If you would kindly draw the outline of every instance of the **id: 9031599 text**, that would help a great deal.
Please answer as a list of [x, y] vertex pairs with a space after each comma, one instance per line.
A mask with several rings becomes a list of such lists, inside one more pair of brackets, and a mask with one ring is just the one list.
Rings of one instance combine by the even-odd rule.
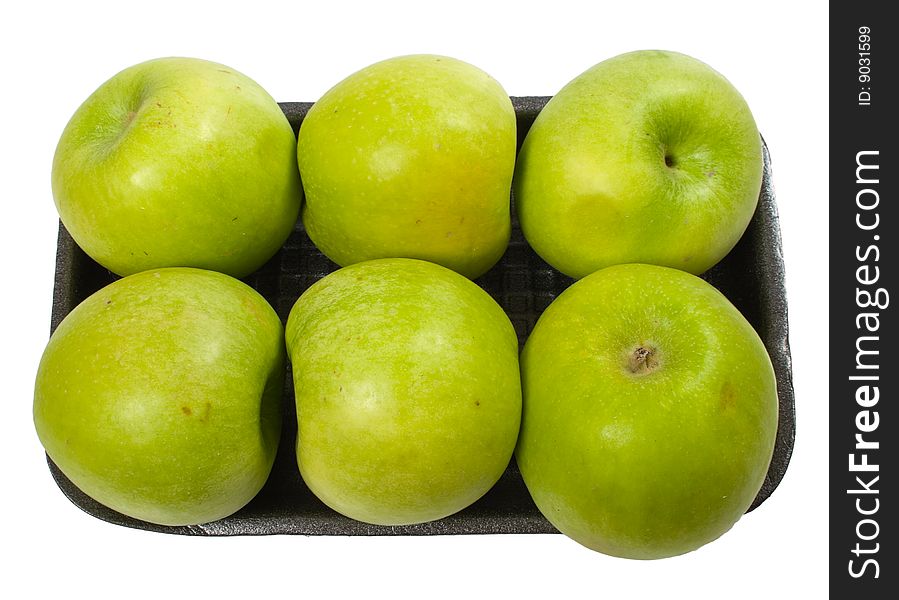
[[858, 30], [858, 59], [857, 63], [858, 67], [857, 71], [858, 81], [860, 85], [858, 97], [858, 106], [870, 106], [872, 97], [871, 90], [871, 29], [867, 26], [861, 26]]

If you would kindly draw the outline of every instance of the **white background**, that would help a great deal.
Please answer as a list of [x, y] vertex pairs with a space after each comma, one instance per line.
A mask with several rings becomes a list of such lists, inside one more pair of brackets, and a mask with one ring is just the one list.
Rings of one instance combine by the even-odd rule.
[[[817, 598], [825, 595], [827, 571], [826, 431], [827, 427], [827, 26], [826, 3], [756, 0], [750, 3], [674, 1], [496, 3], [461, 1], [406, 4], [377, 0], [355, 6], [339, 2], [291, 3], [278, 7], [261, 2], [154, 2], [71, 2], [56, 8], [23, 2], [4, 8], [0, 25], [2, 164], [0, 360], [5, 387], [0, 418], [2, 597], [44, 597], [74, 592], [74, 597], [220, 597], [329, 596], [687, 598]], [[81, 512], [61, 494], [50, 475], [31, 421], [32, 381], [49, 329], [57, 221], [49, 183], [51, 159], [59, 134], [76, 107], [104, 80], [130, 64], [164, 55], [196, 56], [225, 63], [253, 77], [278, 100], [314, 100], [344, 76], [374, 61], [406, 53], [437, 52], [469, 61], [495, 76], [511, 95], [552, 95], [567, 81], [595, 63], [622, 52], [642, 48], [668, 48], [696, 56], [726, 75], [745, 96], [769, 145], [784, 237], [798, 421], [796, 448], [784, 481], [772, 497], [717, 541], [689, 555], [655, 562], [630, 561], [598, 555], [559, 535], [409, 538], [277, 537], [203, 539], [154, 534], [106, 524]]]

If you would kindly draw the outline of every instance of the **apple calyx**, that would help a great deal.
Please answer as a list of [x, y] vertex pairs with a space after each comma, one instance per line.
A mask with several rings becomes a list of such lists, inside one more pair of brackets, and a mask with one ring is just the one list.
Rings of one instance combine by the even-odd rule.
[[647, 344], [640, 344], [629, 354], [627, 367], [632, 374], [639, 375], [644, 375], [650, 373], [659, 367], [660, 363], [658, 355], [657, 349]]

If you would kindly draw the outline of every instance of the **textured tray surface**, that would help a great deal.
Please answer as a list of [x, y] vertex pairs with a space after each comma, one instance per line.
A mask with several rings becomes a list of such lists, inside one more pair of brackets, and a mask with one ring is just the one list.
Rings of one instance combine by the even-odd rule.
[[[75, 505], [93, 516], [120, 525], [162, 532], [195, 535], [232, 535], [295, 534], [324, 535], [417, 535], [495, 533], [549, 533], [557, 531], [538, 511], [524, 485], [514, 460], [498, 483], [479, 501], [457, 514], [432, 523], [395, 527], [375, 526], [353, 521], [329, 509], [308, 490], [297, 471], [294, 449], [296, 419], [290, 369], [285, 374], [282, 438], [274, 467], [265, 487], [246, 507], [230, 517], [204, 525], [184, 527], [159, 526], [130, 518], [103, 506], [85, 495], [48, 459], [49, 467], [60, 488]], [[771, 177], [770, 160], [766, 147], [764, 178], [758, 208], [742, 240], [722, 262], [702, 276], [725, 294], [757, 330], [771, 356], [778, 382], [780, 417], [774, 457], [764, 483], [750, 511], [766, 499], [782, 479], [792, 452], [795, 428], [791, 363], [780, 234]], [[547, 265], [528, 247], [514, 218], [511, 243], [500, 263], [476, 281], [505, 309], [523, 343], [542, 311], [573, 281]], [[317, 250], [299, 224], [282, 249], [262, 269], [244, 279], [272, 304], [284, 322], [297, 297], [310, 285], [338, 267]], [[80, 301], [117, 278], [85, 255], [60, 224], [52, 321], [52, 330]], [[548, 97], [512, 98], [517, 113], [519, 144]], [[296, 131], [312, 103], [282, 103], [282, 108]]]

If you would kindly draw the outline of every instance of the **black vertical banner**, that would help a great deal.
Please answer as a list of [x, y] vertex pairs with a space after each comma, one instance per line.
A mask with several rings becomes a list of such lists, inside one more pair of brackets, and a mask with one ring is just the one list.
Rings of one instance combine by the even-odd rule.
[[[899, 298], [899, 260], [896, 255], [899, 220], [897, 188], [897, 132], [895, 115], [899, 107], [896, 79], [899, 24], [886, 13], [891, 4], [842, 0], [830, 3], [830, 149], [829, 154], [830, 214], [830, 585], [833, 598], [899, 598], [899, 537], [896, 530], [899, 439], [896, 404], [899, 400], [899, 332], [896, 327]], [[808, 198], [808, 210], [814, 210], [815, 199]]]

